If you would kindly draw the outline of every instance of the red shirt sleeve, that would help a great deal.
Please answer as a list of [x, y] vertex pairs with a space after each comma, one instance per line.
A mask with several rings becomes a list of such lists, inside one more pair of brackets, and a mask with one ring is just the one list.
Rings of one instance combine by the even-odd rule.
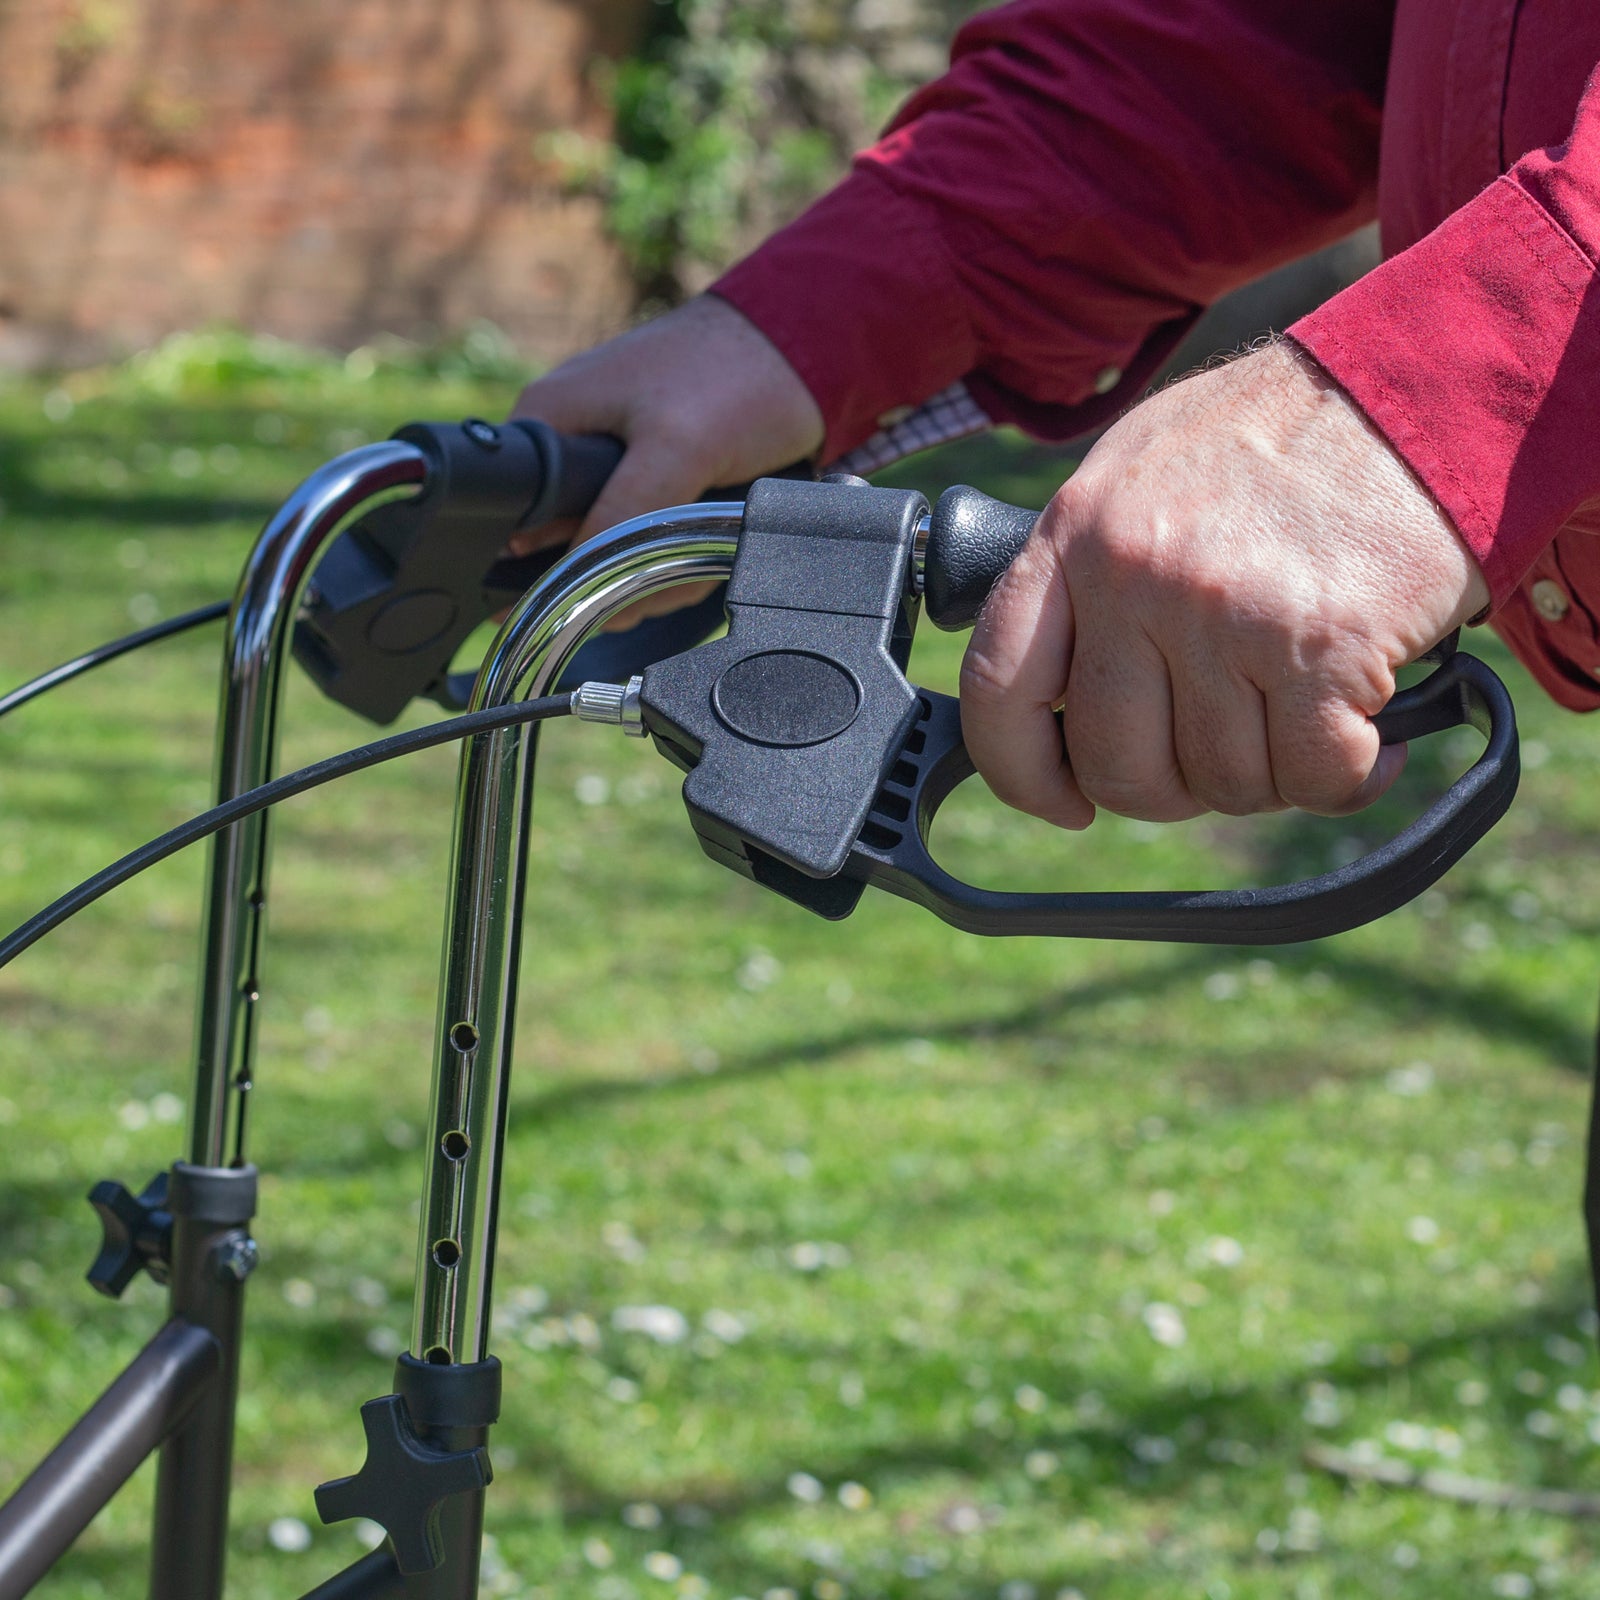
[[1349, 391], [1449, 514], [1482, 567], [1496, 606], [1504, 602], [1557, 531], [1600, 491], [1600, 96], [1600, 69], [1588, 81], [1568, 143], [1529, 154], [1417, 244], [1395, 257], [1288, 330]]
[[918, 403], [961, 378], [990, 415], [1057, 439], [1087, 430], [1127, 406], [1204, 306], [1232, 287], [1348, 233], [1374, 214], [1381, 96], [1394, 7], [1386, 0], [1019, 0], [974, 18], [957, 36], [950, 73], [914, 96], [879, 143], [859, 156], [847, 180], [712, 286], [768, 335], [808, 384], [829, 426], [823, 454], [829, 460], [873, 433], [884, 413]]

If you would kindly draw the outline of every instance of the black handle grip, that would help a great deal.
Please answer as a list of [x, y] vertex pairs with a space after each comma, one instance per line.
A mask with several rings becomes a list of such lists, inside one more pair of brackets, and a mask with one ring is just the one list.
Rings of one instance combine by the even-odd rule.
[[411, 423], [393, 436], [415, 445], [428, 460], [423, 490], [414, 498], [377, 506], [337, 538], [318, 566], [296, 629], [295, 654], [328, 696], [379, 723], [389, 722], [416, 696], [442, 691], [456, 650], [473, 629], [516, 596], [561, 552], [540, 551], [510, 596], [499, 587], [498, 555], [514, 531], [587, 511], [620, 457], [621, 442], [603, 435], [566, 436], [543, 423], [524, 419], [500, 426], [474, 417], [459, 424]]
[[523, 517], [523, 526], [534, 526], [560, 518], [580, 518], [588, 512], [623, 456], [625, 444], [610, 434], [564, 434], [545, 423], [524, 418], [509, 424], [532, 438], [538, 450], [541, 464], [538, 496]]
[[1500, 679], [1476, 657], [1458, 653], [1417, 686], [1395, 696], [1374, 720], [1386, 744], [1470, 724], [1486, 735], [1487, 746], [1479, 761], [1419, 818], [1381, 848], [1333, 872], [1284, 886], [1259, 889], [1122, 893], [1002, 893], [965, 885], [937, 865], [926, 844], [938, 807], [974, 769], [961, 738], [959, 704], [950, 697], [919, 691], [924, 708], [852, 854], [845, 874], [914, 901], [960, 929], [990, 935], [1025, 934], [1209, 943], [1270, 944], [1319, 938], [1367, 923], [1403, 905], [1430, 886], [1506, 813], [1519, 779], [1518, 743], [1511, 701]]
[[972, 626], [997, 581], [1021, 550], [1041, 513], [1002, 502], [963, 484], [946, 489], [931, 512], [925, 564], [924, 608], [930, 621], [943, 630], [955, 631]]

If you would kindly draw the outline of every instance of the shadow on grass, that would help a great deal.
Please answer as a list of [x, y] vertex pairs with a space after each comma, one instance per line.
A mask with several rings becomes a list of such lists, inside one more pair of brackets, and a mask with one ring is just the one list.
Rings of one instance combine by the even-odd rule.
[[[984, 1044], [1056, 1031], [1076, 1011], [1119, 999], [1160, 997], [1217, 969], [1220, 960], [1249, 958], [1259, 950], [1205, 947], [1182, 950], [1169, 959], [1111, 980], [1090, 979], [1006, 1012], [939, 1022], [922, 1019], [877, 1023], [749, 1052], [727, 1060], [713, 1073], [690, 1070], [642, 1077], [595, 1077], [571, 1081], [514, 1097], [512, 1115], [518, 1126], [542, 1128], [614, 1103], [663, 1095], [692, 1096], [798, 1069], [820, 1069], [862, 1053], [904, 1045], [911, 1037], [946, 1043]], [[1587, 1076], [1594, 1046], [1590, 1030], [1572, 1024], [1505, 983], [1468, 982], [1381, 962], [1331, 944], [1311, 948], [1275, 947], [1271, 956], [1282, 969], [1330, 974], [1370, 1016], [1373, 1028], [1443, 1014], [1483, 1036], [1536, 1051], [1551, 1067]], [[389, 1144], [367, 1099], [340, 1096], [331, 1081], [318, 1099], [321, 1115], [359, 1134], [359, 1141], [338, 1152], [300, 1152], [294, 1170], [303, 1176], [384, 1168], [421, 1159], [418, 1153]], [[1318, 1078], [1359, 1070], [1329, 1053], [1320, 1052], [1299, 1070], [1252, 1074], [1252, 1056], [1212, 1059], [1190, 1054], [1187, 1075], [1239, 1102], [1298, 1094]], [[1026, 1070], [1035, 1074], [1052, 1070], [1035, 1061]], [[420, 1091], [425, 1069], [419, 1061], [416, 1078]]]
[[[960, 1479], [989, 1484], [1016, 1471], [1023, 1444], [989, 1430], [971, 1429], [954, 1438], [910, 1437], [806, 1463], [825, 1484], [860, 1481], [883, 1491], [918, 1480], [951, 1479], [946, 1502], [901, 1515], [876, 1543], [890, 1563], [875, 1574], [856, 1553], [813, 1542], [751, 1538], [741, 1525], [796, 1508], [786, 1471], [734, 1484], [686, 1480], [664, 1492], [659, 1480], [604, 1484], [550, 1433], [521, 1429], [513, 1416], [496, 1429], [498, 1444], [518, 1458], [488, 1495], [489, 1530], [504, 1536], [518, 1527], [548, 1533], [549, 1513], [511, 1509], [507, 1492], [543, 1479], [544, 1493], [553, 1496], [565, 1544], [589, 1537], [616, 1540], [627, 1507], [648, 1503], [662, 1513], [662, 1525], [647, 1536], [650, 1548], [674, 1553], [723, 1592], [755, 1595], [838, 1573], [861, 1593], [990, 1594], [1020, 1570], [1048, 1591], [1110, 1577], [1168, 1586], [1205, 1568], [1248, 1566], [1290, 1572], [1302, 1557], [1291, 1549], [1264, 1555], [1242, 1535], [1230, 1542], [1165, 1549], [1166, 1536], [1154, 1529], [1112, 1552], [1096, 1550], [1041, 1572], [1027, 1551], [991, 1537], [967, 1556], [950, 1557], [960, 1537], [945, 1517], [956, 1507], [983, 1524], [984, 1508], [965, 1499]], [[1103, 1420], [1030, 1431], [1025, 1448], [1052, 1452], [1060, 1467], [1035, 1493], [1049, 1515], [1096, 1516], [1098, 1494], [1142, 1502], [1154, 1515], [1191, 1498], [1197, 1480], [1245, 1479], [1238, 1492], [1277, 1504], [1285, 1475], [1305, 1470], [1303, 1450], [1317, 1435], [1300, 1416], [1304, 1387], [1315, 1378], [1355, 1398], [1386, 1393], [1396, 1381], [1440, 1363], [1508, 1355], [1569, 1325], [1580, 1296], [1571, 1288], [1559, 1305], [1484, 1322], [1452, 1336], [1418, 1341], [1397, 1361], [1371, 1366], [1352, 1361], [1210, 1393], [1190, 1383], [1137, 1393], [1104, 1392]], [[108, 1593], [120, 1593], [143, 1564], [143, 1546], [137, 1538], [119, 1538], [71, 1553], [60, 1576]], [[1057, 1395], [1082, 1394], [1088, 1386], [1083, 1368], [1062, 1361], [1044, 1374], [1029, 1369]], [[332, 1571], [348, 1560], [336, 1529], [319, 1532], [309, 1564]], [[1571, 1461], [1553, 1443], [1542, 1454], [1538, 1483], [1566, 1487]], [[318, 1354], [335, 1358], [348, 1330], [329, 1328]], [[1316, 1553], [1341, 1565], [1361, 1557], [1336, 1547]], [[329, 1422], [356, 1438], [355, 1416]], [[286, 1487], [284, 1503], [297, 1509], [306, 1496]], [[1359, 1492], [1396, 1497], [1410, 1492], [1377, 1489]], [[1229, 1489], [1213, 1487], [1201, 1508]], [[1483, 1516], [1463, 1507], [1457, 1517]]]
[[[601, 1078], [569, 1083], [516, 1101], [516, 1114], [545, 1122], [576, 1110], [639, 1094], [693, 1093], [717, 1084], [763, 1077], [795, 1067], [819, 1066], [856, 1053], [905, 1043], [912, 1036], [938, 1042], [975, 1043], [1034, 1035], [1067, 1017], [1076, 1009], [1128, 998], [1154, 998], [1214, 970], [1231, 953], [1237, 960], [1261, 954], [1260, 950], [1203, 947], [1185, 951], [1168, 961], [1112, 981], [1090, 980], [1003, 1014], [932, 1023], [922, 1019], [879, 1024], [755, 1052], [728, 1060], [716, 1073], [685, 1072], [646, 1078]], [[1575, 1028], [1506, 985], [1461, 982], [1388, 964], [1322, 945], [1313, 950], [1274, 948], [1271, 957], [1281, 966], [1326, 972], [1366, 1004], [1381, 1008], [1388, 1017], [1446, 1013], [1485, 1035], [1536, 1048], [1552, 1065], [1587, 1074], [1593, 1042], [1587, 1030]]]
[[[1060, 1474], [1038, 1492], [1078, 1515], [1095, 1514], [1091, 1498], [1097, 1489], [1146, 1501], [1154, 1507], [1182, 1500], [1198, 1477], [1257, 1469], [1267, 1481], [1252, 1492], [1271, 1499], [1284, 1474], [1304, 1470], [1304, 1448], [1319, 1436], [1301, 1416], [1305, 1385], [1314, 1380], [1334, 1385], [1345, 1397], [1387, 1396], [1395, 1384], [1438, 1364], [1464, 1362], [1485, 1371], [1498, 1355], [1507, 1362], [1550, 1334], [1566, 1331], [1587, 1295], [1575, 1282], [1564, 1286], [1552, 1306], [1484, 1321], [1457, 1333], [1395, 1346], [1395, 1329], [1381, 1336], [1390, 1358], [1369, 1365], [1354, 1358], [1212, 1393], [1205, 1382], [1180, 1384], [1134, 1393], [1108, 1388], [1069, 1360], [1043, 1370], [1030, 1364], [1027, 1376], [1059, 1397], [1099, 1389], [1104, 1409], [1093, 1422], [1029, 1431], [1025, 1445], [989, 1430], [971, 1430], [955, 1438], [911, 1438], [805, 1463], [825, 1483], [856, 1481], [883, 1488], [908, 1479], [955, 1476], [990, 1483], [1017, 1470], [1022, 1450], [1049, 1450], [1059, 1460]], [[629, 1503], [652, 1501], [665, 1513], [666, 1526], [651, 1538], [744, 1594], [794, 1582], [793, 1564], [783, 1569], [719, 1558], [719, 1529], [794, 1503], [786, 1473], [730, 1487], [725, 1482], [685, 1481], [664, 1495], [658, 1482], [604, 1485], [553, 1441], [514, 1434], [520, 1471], [530, 1467], [550, 1479], [570, 1530], [603, 1534], [613, 1531]], [[897, 1518], [895, 1543], [906, 1549], [949, 1540], [935, 1510], [922, 1518]], [[1556, 1442], [1541, 1445], [1535, 1482], [1564, 1488], [1571, 1483], [1572, 1457]], [[1084, 1580], [1082, 1570], [1056, 1574], [1060, 1583]], [[1232, 1558], [1257, 1559], [1254, 1551], [1241, 1546]], [[962, 1589], [970, 1589], [974, 1574], [966, 1569]], [[1519, 1417], [1501, 1419], [1521, 1432]], [[1030, 1565], [1020, 1552], [1011, 1566]], [[1141, 1560], [1136, 1549], [1123, 1562]]]

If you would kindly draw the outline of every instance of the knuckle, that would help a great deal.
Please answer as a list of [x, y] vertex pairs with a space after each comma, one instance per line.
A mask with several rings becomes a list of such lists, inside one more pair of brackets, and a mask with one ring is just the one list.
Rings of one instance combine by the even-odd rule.
[[1322, 762], [1292, 765], [1278, 777], [1277, 790], [1279, 797], [1289, 806], [1309, 812], [1332, 815], [1340, 814], [1358, 804], [1361, 791], [1370, 773], [1370, 766], [1329, 756]]
[[1176, 821], [1195, 815], [1199, 808], [1179, 773], [1173, 769], [1163, 774], [1130, 776], [1103, 770], [1082, 771], [1074, 764], [1073, 771], [1080, 792], [1092, 803], [1115, 814], [1135, 820], [1154, 822]]
[[1190, 795], [1208, 810], [1228, 816], [1247, 816], [1282, 806], [1264, 747], [1259, 751], [1222, 746], [1211, 740], [1187, 746], [1180, 737], [1178, 756], [1180, 770]]
[[1242, 817], [1280, 808], [1281, 804], [1277, 791], [1268, 784], [1235, 775], [1200, 777], [1186, 771], [1187, 786], [1196, 801], [1210, 811], [1229, 816]]
[[1094, 497], [1091, 477], [1080, 470], [1064, 480], [1049, 500], [1040, 518], [1038, 527], [1044, 535], [1070, 535], [1073, 530], [1089, 524], [1092, 520], [1091, 508]]
[[1010, 687], [1011, 675], [976, 638], [968, 647], [960, 668], [958, 693], [963, 705], [986, 705], [1002, 698]]

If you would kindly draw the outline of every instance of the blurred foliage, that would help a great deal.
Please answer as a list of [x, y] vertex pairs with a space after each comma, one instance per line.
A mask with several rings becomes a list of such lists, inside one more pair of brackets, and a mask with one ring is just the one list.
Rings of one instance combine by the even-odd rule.
[[520, 385], [527, 377], [527, 364], [496, 325], [479, 319], [445, 342], [423, 346], [395, 335], [386, 334], [343, 355], [224, 325], [173, 335], [119, 367], [103, 369], [98, 378], [116, 389], [166, 397], [193, 396], [210, 391], [226, 391], [263, 383], [290, 383], [301, 386], [339, 385], [380, 375], [457, 382]]
[[563, 134], [546, 146], [574, 188], [607, 196], [611, 225], [634, 267], [646, 302], [671, 302], [703, 287], [721, 268], [795, 214], [843, 171], [851, 152], [869, 141], [908, 92], [942, 70], [949, 36], [963, 17], [983, 7], [968, 0], [656, 0], [651, 27], [636, 57], [607, 69], [616, 125], [615, 143], [608, 146]]

